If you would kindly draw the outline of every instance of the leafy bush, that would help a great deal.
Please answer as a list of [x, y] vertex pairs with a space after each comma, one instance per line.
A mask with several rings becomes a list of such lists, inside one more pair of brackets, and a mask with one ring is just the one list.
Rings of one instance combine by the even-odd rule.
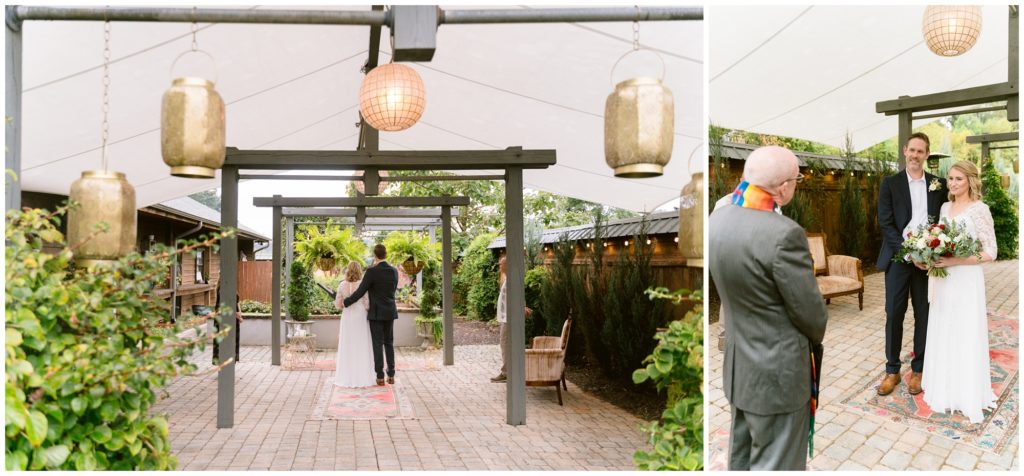
[[239, 302], [239, 305], [242, 313], [258, 313], [267, 314], [272, 312], [272, 308], [270, 304], [254, 300], [243, 300]]
[[[634, 453], [634, 463], [640, 470], [703, 470], [703, 307], [699, 304], [681, 320], [671, 322], [667, 330], [654, 334], [659, 344], [644, 361], [647, 367], [634, 371], [633, 378], [635, 383], [640, 384], [650, 379], [654, 381], [659, 391], [666, 390], [668, 394], [667, 408], [662, 415], [661, 420], [649, 423], [644, 429], [650, 436], [651, 452], [639, 450]], [[701, 291], [689, 292], [682, 289], [670, 294], [663, 288], [647, 291], [651, 298], [667, 298], [677, 303], [688, 300], [702, 302]]]
[[495, 239], [496, 234], [484, 234], [476, 237], [467, 248], [464, 254], [462, 263], [453, 279], [454, 293], [465, 297], [465, 303], [456, 303], [454, 309], [455, 313], [479, 320], [489, 320], [495, 317], [498, 292], [498, 261], [493, 252], [486, 247]]
[[313, 281], [308, 270], [304, 264], [298, 260], [291, 263], [289, 284], [287, 289], [288, 299], [288, 306], [287, 313], [290, 319], [297, 321], [305, 321], [309, 320], [311, 302], [314, 298], [313, 293], [318, 292], [313, 287]]
[[[6, 470], [173, 470], [178, 462], [170, 450], [166, 417], [149, 414], [158, 390], [176, 376], [197, 369], [187, 359], [196, 349], [202, 350], [209, 336], [196, 327], [197, 338], [182, 339], [175, 336], [184, 326], [159, 322], [170, 314], [168, 302], [152, 298], [152, 289], [164, 281], [177, 254], [214, 243], [214, 239], [175, 252], [159, 244], [144, 256], [134, 252], [114, 262], [91, 269], [74, 269], [72, 253], [56, 226], [68, 208], [63, 207], [51, 214], [45, 210], [8, 211], [6, 226], [5, 341], [6, 369], [5, 400]], [[172, 332], [156, 332], [162, 326], [173, 328]], [[43, 247], [60, 248], [56, 253], [43, 251]]]
[[526, 272], [525, 277], [525, 305], [533, 311], [531, 315], [527, 316], [525, 320], [525, 343], [531, 342], [534, 336], [545, 335], [546, 325], [546, 321], [541, 306], [541, 294], [548, 276], [548, 271], [542, 264]]
[[441, 345], [443, 342], [443, 326], [442, 317], [438, 312], [438, 307], [441, 303], [442, 299], [441, 292], [441, 272], [439, 263], [435, 261], [427, 264], [423, 273], [423, 285], [422, 294], [419, 300], [419, 314], [415, 321], [420, 322], [431, 322], [435, 345]]
[[840, 212], [839, 227], [840, 248], [841, 254], [860, 258], [866, 241], [867, 213], [863, 205], [860, 181], [857, 177], [846, 175], [843, 182], [843, 187], [840, 193]]
[[1001, 186], [999, 173], [996, 169], [991, 159], [984, 164], [982, 173], [983, 191], [983, 200], [989, 207], [993, 219], [998, 251], [997, 260], [1016, 259], [1018, 254], [1018, 236], [1019, 230], [1018, 209], [1017, 204]]
[[[553, 249], [554, 260], [541, 289], [538, 307], [534, 308], [535, 312], [539, 311], [544, 318], [546, 326], [545, 335], [559, 335], [566, 319], [574, 315], [576, 311], [574, 300], [576, 284], [580, 277], [573, 268], [573, 263], [576, 251], [574, 242], [569, 242], [567, 236], [563, 235], [558, 241], [552, 245]], [[578, 362], [583, 353], [584, 346], [582, 338], [570, 338], [566, 354], [566, 362]], [[571, 330], [571, 335], [578, 335], [576, 330], [580, 324], [574, 320], [575, 329]]]
[[630, 240], [635, 244], [630, 251], [622, 251], [615, 266], [609, 270], [607, 278], [607, 293], [592, 297], [603, 304], [605, 318], [601, 330], [602, 350], [608, 355], [606, 373], [614, 379], [629, 381], [634, 369], [643, 362], [655, 345], [651, 337], [668, 318], [663, 301], [649, 299], [644, 291], [655, 285], [654, 272], [650, 265], [653, 248], [646, 244], [645, 222], [641, 222], [641, 230]]
[[603, 241], [604, 233], [604, 215], [599, 211], [595, 214], [594, 231], [594, 239], [590, 241], [589, 264], [576, 268], [579, 278], [573, 280], [573, 311], [574, 320], [584, 345], [585, 354], [589, 362], [597, 363], [606, 373], [610, 367], [610, 353], [603, 349], [604, 343], [602, 333], [604, 326], [606, 312], [604, 298], [609, 291], [603, 255], [604, 251]]
[[782, 210], [783, 214], [796, 222], [803, 228], [808, 231], [821, 231], [821, 223], [812, 204], [812, 200], [808, 198], [813, 189], [806, 187], [803, 189], [797, 189], [794, 194], [792, 199]]

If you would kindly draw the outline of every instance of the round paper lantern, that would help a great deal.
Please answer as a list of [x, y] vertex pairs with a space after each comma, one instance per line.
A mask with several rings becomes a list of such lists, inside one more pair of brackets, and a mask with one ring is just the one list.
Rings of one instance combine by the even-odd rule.
[[419, 120], [425, 107], [425, 91], [422, 79], [411, 67], [395, 63], [391, 63], [374, 68], [366, 75], [360, 88], [360, 111], [365, 121], [371, 126], [380, 131], [400, 131], [409, 128]]
[[982, 19], [980, 6], [948, 5], [928, 6], [925, 10], [922, 26], [922, 31], [926, 42], [930, 50], [941, 56], [958, 56], [968, 51], [973, 47], [981, 33]]

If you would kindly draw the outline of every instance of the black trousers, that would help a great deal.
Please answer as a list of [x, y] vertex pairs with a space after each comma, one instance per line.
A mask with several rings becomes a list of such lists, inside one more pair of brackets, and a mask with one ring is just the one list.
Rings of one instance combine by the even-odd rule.
[[378, 380], [384, 378], [384, 368], [383, 363], [385, 356], [388, 364], [387, 375], [392, 378], [395, 374], [395, 362], [393, 342], [393, 334], [394, 320], [389, 319], [385, 320], [368, 320], [369, 324], [371, 336], [371, 341], [373, 349], [374, 367]]
[[891, 263], [885, 275], [886, 301], [886, 340], [885, 344], [886, 360], [886, 372], [891, 374], [899, 373], [901, 365], [900, 358], [902, 347], [904, 318], [908, 307], [908, 293], [914, 308], [914, 341], [913, 345], [914, 357], [911, 362], [911, 367], [914, 372], [922, 372], [926, 345], [929, 307], [928, 298], [928, 279], [927, 272], [919, 269], [911, 264]]

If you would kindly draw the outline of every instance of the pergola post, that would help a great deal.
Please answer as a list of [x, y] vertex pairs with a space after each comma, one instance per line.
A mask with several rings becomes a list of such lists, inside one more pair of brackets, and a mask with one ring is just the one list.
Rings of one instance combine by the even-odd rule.
[[[219, 370], [217, 381], [218, 394], [217, 405], [217, 428], [233, 428], [235, 369], [235, 338], [237, 331], [235, 310], [237, 305], [238, 257], [238, 239], [235, 235], [222, 239], [221, 244], [221, 282], [220, 293], [221, 303], [228, 308], [228, 312], [221, 316], [222, 328], [225, 324], [230, 329], [228, 335], [219, 343], [219, 365], [231, 360]], [[222, 170], [222, 228], [238, 229], [238, 167], [224, 166]]]
[[[443, 321], [443, 361], [444, 365], [454, 365], [454, 360], [453, 344], [454, 346], [453, 298], [452, 266], [451, 207], [446, 206], [442, 208], [442, 295]], [[434, 234], [431, 230], [432, 243]]]
[[21, 23], [13, 19], [14, 6], [6, 6], [5, 55], [5, 143], [7, 149], [5, 159], [5, 169], [15, 172], [15, 178], [4, 173], [6, 210], [17, 210], [21, 208], [21, 126], [22, 112], [21, 108], [22, 90], [22, 46]]
[[[294, 231], [295, 223], [293, 217], [286, 217], [285, 229], [286, 237], [284, 252], [284, 267], [276, 269], [276, 272], [284, 274], [284, 289], [286, 290], [290, 284], [290, 271], [292, 263], [294, 259]], [[287, 291], [285, 293], [285, 316], [289, 318], [288, 311], [290, 304], [290, 300]], [[281, 195], [275, 195], [276, 198]]]
[[[1019, 84], [1019, 5], [1010, 5], [1008, 19], [1008, 82], [1017, 88]], [[1015, 95], [1007, 99], [1006, 108], [1008, 121], [1019, 121], [1019, 96]]]
[[898, 141], [897, 145], [898, 155], [898, 162], [897, 169], [902, 170], [906, 165], [906, 158], [903, 151], [903, 147], [906, 143], [913, 131], [912, 120], [912, 112], [908, 111], [901, 111], [898, 116]]
[[273, 224], [272, 271], [272, 324], [271, 335], [272, 339], [271, 348], [271, 364], [277, 366], [281, 365], [280, 338], [281, 295], [281, 224], [282, 212], [281, 207], [274, 207], [272, 220]]
[[506, 384], [507, 396], [507, 423], [511, 425], [525, 425], [525, 302], [524, 285], [525, 273], [523, 225], [523, 188], [522, 167], [508, 167], [505, 190], [506, 204], [506, 302], [508, 333], [508, 349], [506, 366], [507, 380]]

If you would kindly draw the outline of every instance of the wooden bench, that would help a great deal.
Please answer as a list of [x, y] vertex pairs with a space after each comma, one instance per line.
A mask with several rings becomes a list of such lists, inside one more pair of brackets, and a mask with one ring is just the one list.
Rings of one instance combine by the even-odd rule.
[[822, 233], [806, 233], [810, 250], [814, 263], [814, 270], [819, 289], [828, 304], [833, 297], [857, 294], [858, 298], [859, 309], [863, 310], [864, 281], [861, 260], [854, 257], [842, 255], [827, 255], [826, 240], [826, 235]]

